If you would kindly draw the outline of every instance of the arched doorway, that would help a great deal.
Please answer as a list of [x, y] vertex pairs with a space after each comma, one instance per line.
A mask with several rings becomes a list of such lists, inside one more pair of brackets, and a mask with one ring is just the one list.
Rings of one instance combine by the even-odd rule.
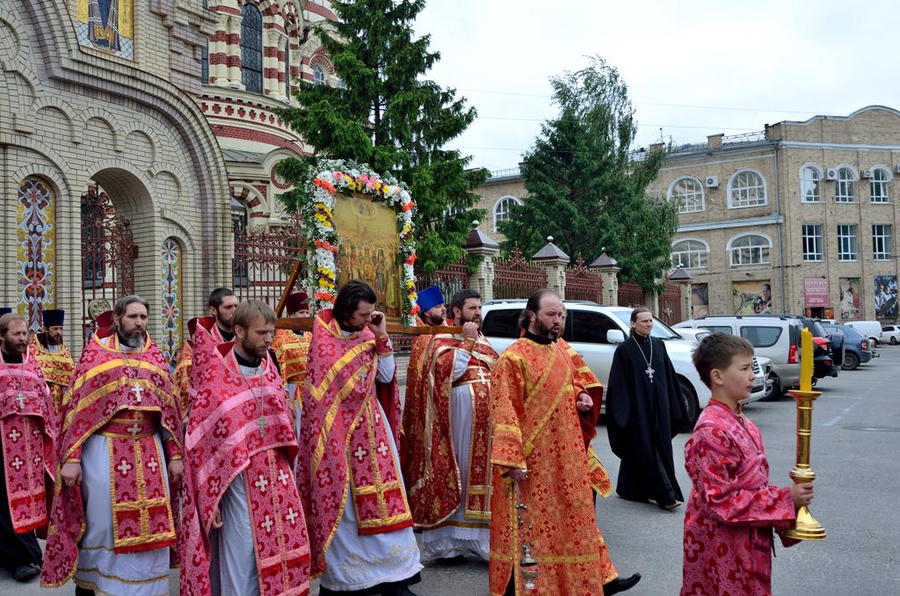
[[135, 245], [130, 222], [116, 213], [109, 196], [98, 186], [92, 184], [81, 198], [81, 224], [82, 336], [86, 343], [95, 329], [94, 318], [100, 313], [113, 307], [119, 297], [134, 293], [135, 289], [134, 263], [135, 255]]

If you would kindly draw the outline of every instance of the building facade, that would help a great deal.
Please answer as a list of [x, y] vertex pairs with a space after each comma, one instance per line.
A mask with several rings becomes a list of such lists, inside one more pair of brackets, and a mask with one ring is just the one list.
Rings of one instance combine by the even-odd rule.
[[846, 116], [817, 116], [802, 122], [785, 121], [749, 135], [710, 136], [705, 144], [678, 147], [669, 155], [649, 193], [680, 202], [679, 227], [672, 246], [672, 267], [683, 266], [693, 276], [692, 299], [693, 315], [774, 312], [800, 314], [843, 320], [869, 319], [896, 320], [898, 267], [895, 234], [900, 227], [897, 199], [900, 189], [892, 182], [900, 164], [900, 111], [871, 105]]
[[66, 341], [78, 353], [95, 314], [123, 294], [138, 293], [150, 301], [150, 331], [171, 358], [183, 341], [185, 320], [205, 311], [205, 297], [213, 287], [233, 284], [234, 225], [265, 227], [287, 223], [278, 210], [277, 195], [291, 188], [271, 172], [278, 159], [308, 152], [301, 139], [276, 118], [272, 108], [290, 105], [288, 84], [299, 78], [337, 85], [330, 63], [310, 31], [316, 23], [335, 18], [326, 0], [193, 0], [174, 3], [161, 0], [0, 0], [0, 147], [0, 172], [4, 225], [0, 233], [4, 283], [0, 303], [14, 307], [38, 328], [43, 308], [64, 308], [68, 312]]

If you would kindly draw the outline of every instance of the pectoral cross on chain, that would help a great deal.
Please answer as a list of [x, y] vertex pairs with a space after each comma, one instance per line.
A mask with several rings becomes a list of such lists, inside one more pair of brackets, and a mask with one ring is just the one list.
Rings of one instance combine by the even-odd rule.
[[648, 363], [646, 370], [644, 371], [645, 373], [648, 377], [651, 383], [653, 383], [653, 377], [655, 372], [651, 365]]
[[489, 380], [489, 378], [485, 376], [484, 369], [484, 368], [479, 367], [478, 372], [478, 377], [480, 382], [483, 383], [487, 383]]
[[142, 400], [142, 393], [144, 389], [142, 385], [138, 385], [132, 388], [132, 390], [136, 397], [136, 401], [139, 405], [140, 404]]
[[24, 408], [24, 404], [25, 398], [24, 396], [20, 391], [15, 399], [18, 401], [19, 407], [20, 410]]
[[261, 439], [265, 437], [265, 428], [268, 424], [264, 417], [261, 414], [260, 417], [257, 422], [258, 427], [259, 425]]

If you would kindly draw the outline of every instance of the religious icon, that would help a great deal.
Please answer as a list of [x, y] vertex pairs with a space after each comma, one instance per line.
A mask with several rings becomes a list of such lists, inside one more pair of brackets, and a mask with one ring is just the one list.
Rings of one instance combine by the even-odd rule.
[[133, 21], [134, 17], [133, 0], [78, 0], [76, 24], [78, 39], [80, 45], [103, 51], [122, 58], [133, 60], [134, 54]]

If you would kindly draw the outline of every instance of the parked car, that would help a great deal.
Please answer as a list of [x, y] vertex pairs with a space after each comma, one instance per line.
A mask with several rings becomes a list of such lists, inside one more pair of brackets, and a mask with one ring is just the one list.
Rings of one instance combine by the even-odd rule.
[[897, 345], [900, 341], [900, 326], [896, 325], [884, 325], [882, 328], [882, 340], [891, 344], [892, 345]]
[[873, 341], [875, 348], [881, 342], [883, 341], [883, 333], [881, 325], [878, 321], [847, 321], [842, 323], [859, 331]]
[[[769, 378], [772, 368], [772, 363], [771, 359], [760, 356], [754, 356], [753, 361], [753, 370], [756, 375], [751, 394], [748, 398], [742, 401], [743, 404], [751, 403], [757, 401], [766, 397], [771, 390], [772, 382]], [[680, 328], [675, 331], [684, 339], [690, 341], [695, 346], [706, 337], [712, 334], [712, 331], [702, 328]]]
[[[602, 306], [590, 301], [563, 301], [568, 312], [562, 337], [582, 356], [588, 366], [605, 387], [608, 382], [613, 355], [618, 344], [625, 341], [630, 331], [630, 318], [633, 308]], [[651, 336], [662, 339], [676, 372], [678, 382], [686, 399], [692, 423], [696, 421], [700, 410], [706, 406], [710, 398], [710, 391], [702, 382], [692, 362], [692, 343], [683, 339], [655, 316]], [[520, 337], [519, 316], [526, 303], [524, 299], [486, 301], [482, 311], [482, 331], [497, 352], [501, 353]]]
[[843, 339], [840, 335], [832, 338], [825, 330], [819, 322], [808, 317], [797, 315], [778, 315], [796, 319], [811, 332], [814, 345], [814, 381], [826, 377], [837, 377], [843, 355]]
[[874, 357], [878, 357], [871, 340], [855, 329], [846, 325], [835, 325], [823, 324], [824, 329], [834, 335], [839, 334], [843, 336], [843, 353], [842, 370], [854, 371], [861, 364], [871, 361]]
[[789, 389], [799, 386], [800, 374], [800, 333], [803, 328], [801, 322], [796, 319], [788, 317], [749, 315], [736, 315], [734, 316], [707, 316], [678, 323], [674, 327], [677, 333], [680, 329], [701, 328], [716, 332], [722, 332], [740, 336], [748, 340], [753, 346], [756, 355], [770, 358], [772, 363], [772, 371], [770, 375], [771, 387], [767, 397], [778, 397]]

